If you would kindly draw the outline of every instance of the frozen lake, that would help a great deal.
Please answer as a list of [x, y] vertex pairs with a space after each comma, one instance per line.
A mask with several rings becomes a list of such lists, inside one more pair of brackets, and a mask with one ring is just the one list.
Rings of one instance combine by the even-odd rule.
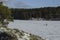
[[50, 40], [60, 40], [60, 21], [38, 21], [34, 20], [36, 21], [31, 20], [33, 21], [29, 20], [14, 20], [14, 22], [10, 22], [10, 24], [8, 26], [11, 28], [16, 28], [24, 31], [30, 33], [41, 36], [41, 37], [46, 38]]

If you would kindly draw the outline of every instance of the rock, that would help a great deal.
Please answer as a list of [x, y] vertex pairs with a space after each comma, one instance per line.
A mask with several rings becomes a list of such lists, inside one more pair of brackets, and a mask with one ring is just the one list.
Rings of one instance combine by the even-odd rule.
[[17, 38], [12, 36], [11, 35], [6, 33], [7, 32], [0, 32], [0, 40], [17, 40]]
[[32, 34], [27, 33], [21, 30], [8, 28], [6, 27], [0, 27], [0, 40], [45, 40], [43, 38]]

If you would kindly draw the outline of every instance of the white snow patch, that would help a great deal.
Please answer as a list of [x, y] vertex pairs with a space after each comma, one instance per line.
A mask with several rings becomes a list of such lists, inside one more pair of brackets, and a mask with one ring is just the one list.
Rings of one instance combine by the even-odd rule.
[[25, 33], [24, 32], [24, 36], [21, 37], [28, 40], [30, 40], [29, 36], [31, 36], [29, 34]]

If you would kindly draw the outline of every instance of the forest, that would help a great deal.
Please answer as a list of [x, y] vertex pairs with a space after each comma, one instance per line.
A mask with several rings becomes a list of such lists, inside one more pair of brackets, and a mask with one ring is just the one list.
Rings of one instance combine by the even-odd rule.
[[32, 18], [35, 18], [39, 20], [41, 18], [44, 20], [60, 20], [60, 6], [56, 7], [47, 7], [35, 8], [26, 9], [22, 8], [12, 8], [10, 9], [12, 12], [13, 17], [14, 15], [14, 19], [27, 20], [31, 19], [32, 21]]

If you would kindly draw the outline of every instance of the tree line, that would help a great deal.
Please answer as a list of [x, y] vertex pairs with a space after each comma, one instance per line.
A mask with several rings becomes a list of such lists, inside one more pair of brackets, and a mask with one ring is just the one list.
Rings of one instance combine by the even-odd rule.
[[36, 19], [42, 18], [46, 20], [60, 20], [60, 6], [58, 7], [50, 7], [38, 8], [25, 9], [13, 8], [9, 9], [11, 10], [13, 14], [12, 14], [14, 17], [14, 19], [27, 20], [34, 18], [38, 18]]

